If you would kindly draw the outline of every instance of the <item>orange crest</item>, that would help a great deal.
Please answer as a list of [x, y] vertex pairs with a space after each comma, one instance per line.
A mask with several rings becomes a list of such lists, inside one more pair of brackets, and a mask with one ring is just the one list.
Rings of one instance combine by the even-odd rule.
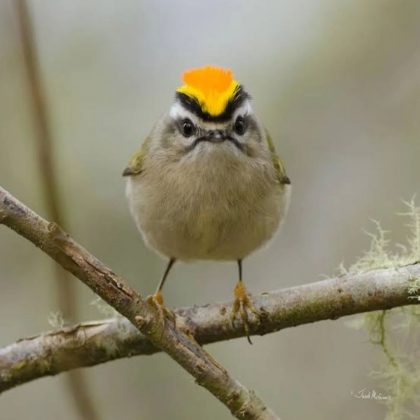
[[224, 112], [228, 103], [234, 96], [239, 84], [234, 78], [231, 70], [212, 66], [204, 66], [204, 67], [188, 70], [183, 73], [183, 80], [185, 84], [177, 89], [177, 91], [193, 98], [200, 104], [202, 111], [212, 116], [218, 116]]

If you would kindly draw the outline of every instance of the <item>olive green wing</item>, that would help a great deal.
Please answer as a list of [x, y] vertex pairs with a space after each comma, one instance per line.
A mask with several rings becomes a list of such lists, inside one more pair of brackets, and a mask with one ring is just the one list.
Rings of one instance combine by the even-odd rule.
[[277, 155], [274, 144], [271, 137], [270, 133], [266, 129], [266, 138], [269, 150], [271, 154], [271, 158], [276, 172], [277, 178], [280, 184], [285, 185], [291, 184], [290, 180], [287, 175], [286, 172], [284, 165], [280, 157]]
[[132, 176], [139, 175], [143, 172], [144, 168], [144, 160], [149, 148], [150, 141], [149, 136], [143, 143], [140, 149], [136, 152], [133, 155], [129, 161], [128, 166], [124, 170], [122, 174], [124, 176]]

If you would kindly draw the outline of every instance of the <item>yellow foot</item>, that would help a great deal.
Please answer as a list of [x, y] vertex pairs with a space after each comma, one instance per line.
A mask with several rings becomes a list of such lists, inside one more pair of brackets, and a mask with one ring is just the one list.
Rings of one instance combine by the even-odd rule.
[[248, 310], [252, 312], [257, 318], [260, 318], [260, 314], [252, 302], [248, 293], [242, 281], [239, 281], [236, 285], [234, 291], [235, 298], [232, 310], [231, 316], [231, 320], [232, 326], [238, 313], [241, 318], [244, 325], [245, 334], [246, 334], [248, 342], [252, 344], [249, 333], [249, 325], [248, 321], [249, 319], [248, 314]]
[[156, 308], [159, 314], [159, 318], [162, 323], [164, 322], [165, 316], [175, 323], [175, 314], [169, 309], [164, 305], [164, 300], [162, 295], [159, 291], [154, 294], [147, 297], [147, 302], [152, 306]]

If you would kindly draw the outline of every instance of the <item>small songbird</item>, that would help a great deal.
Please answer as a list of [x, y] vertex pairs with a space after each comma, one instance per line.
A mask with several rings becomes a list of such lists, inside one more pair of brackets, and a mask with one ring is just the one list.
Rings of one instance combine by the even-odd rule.
[[239, 280], [234, 290], [235, 299], [231, 316], [232, 323], [240, 315], [249, 341], [248, 310], [259, 316], [243, 283], [242, 274], [242, 260], [271, 239], [277, 230], [287, 211], [291, 187], [282, 162], [267, 131], [263, 128], [252, 109], [249, 95], [234, 78], [231, 70], [210, 66], [185, 71], [183, 75], [183, 85], [176, 90], [175, 100], [168, 113], [159, 120], [141, 146], [139, 151], [134, 154], [123, 174], [127, 179], [126, 192], [131, 213], [146, 244], [169, 261], [158, 287], [152, 298], [155, 303], [163, 307], [162, 288], [171, 268], [176, 261], [206, 260], [237, 261], [239, 272]]

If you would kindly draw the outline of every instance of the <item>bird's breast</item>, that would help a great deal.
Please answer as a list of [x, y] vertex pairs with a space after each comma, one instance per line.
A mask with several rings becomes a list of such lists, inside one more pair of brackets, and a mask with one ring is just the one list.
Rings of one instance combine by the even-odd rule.
[[269, 171], [270, 166], [264, 162], [254, 166], [236, 161], [222, 159], [209, 165], [204, 162], [185, 162], [156, 170], [146, 172], [137, 177], [133, 177], [128, 181], [127, 190], [131, 211], [147, 244], [165, 256], [183, 260], [196, 259], [215, 259], [230, 260], [244, 257], [270, 239], [276, 230], [285, 211], [286, 200], [284, 192], [274, 180], [274, 176]]

